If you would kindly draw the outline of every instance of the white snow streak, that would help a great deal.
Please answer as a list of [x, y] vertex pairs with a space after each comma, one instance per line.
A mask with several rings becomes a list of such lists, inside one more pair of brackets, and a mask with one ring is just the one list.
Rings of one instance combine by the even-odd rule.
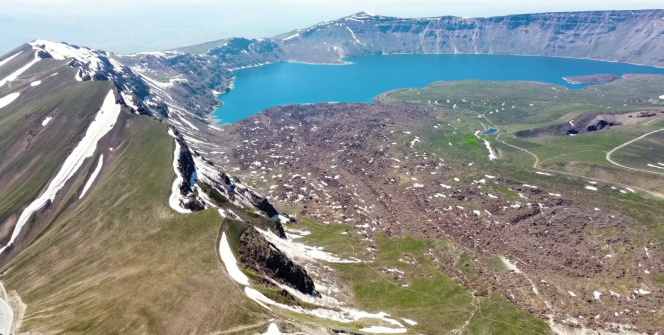
[[0, 67], [4, 65], [5, 64], [10, 61], [17, 56], [23, 52], [21, 51], [19, 51], [19, 52], [13, 55], [8, 57], [4, 60], [0, 61]]
[[219, 250], [220, 256], [225, 266], [227, 271], [231, 278], [240, 284], [245, 286], [249, 286], [249, 278], [242, 272], [238, 266], [234, 255], [228, 243], [225, 232], [223, 231], [219, 246]]
[[261, 335], [283, 335], [283, 334], [275, 323], [271, 323], [268, 327], [267, 331]]
[[416, 321], [404, 318], [402, 318], [403, 321], [412, 326], [414, 326], [418, 324]]
[[408, 329], [402, 328], [393, 328], [378, 326], [371, 326], [373, 327], [359, 329], [361, 331], [369, 333], [385, 334], [389, 334], [406, 333]]
[[5, 83], [16, 80], [18, 77], [32, 66], [38, 62], [41, 58], [39, 58], [37, 53], [35, 53], [35, 58], [30, 62], [24, 66], [20, 68], [8, 76], [1, 80], [0, 81], [0, 87], [4, 86]]
[[178, 166], [178, 160], [180, 155], [181, 147], [177, 140], [175, 142], [175, 148], [173, 162], [173, 168], [176, 175], [176, 178], [173, 183], [172, 186], [171, 194], [169, 198], [169, 204], [172, 209], [180, 213], [190, 213], [191, 211], [186, 209], [182, 207], [180, 203], [181, 197], [180, 186], [184, 180], [183, 176], [180, 173]]
[[86, 183], [82, 192], [79, 198], [80, 199], [82, 199], [95, 180], [101, 169], [103, 164], [103, 154], [101, 154], [98, 163], [95, 169], [90, 177]]
[[[244, 290], [246, 295], [253, 300], [266, 309], [271, 310], [270, 306], [274, 306], [297, 313], [310, 315], [314, 317], [331, 320], [344, 323], [355, 322], [361, 319], [367, 318], [370, 319], [379, 319], [388, 323], [399, 327], [403, 327], [403, 325], [394, 319], [388, 318], [389, 314], [383, 312], [377, 313], [370, 313], [353, 309], [341, 307], [340, 310], [336, 310], [320, 308], [314, 309], [306, 309], [299, 306], [291, 306], [275, 302], [264, 295], [260, 292], [250, 287], [245, 287]], [[384, 327], [387, 329], [394, 329], [392, 328]], [[399, 331], [400, 333], [405, 332], [405, 328], [404, 331]]]
[[6, 106], [10, 104], [17, 99], [20, 95], [19, 91], [14, 93], [11, 93], [1, 98], [0, 99], [0, 108], [6, 107]]
[[43, 82], [40, 80], [36, 80], [38, 81], [31, 82], [30, 85], [31, 87], [35, 87], [41, 84]]
[[50, 117], [45, 118], [42, 122], [42, 126], [45, 127], [52, 119], [52, 117], [48, 116]]
[[170, 81], [166, 83], [158, 81], [154, 79], [148, 77], [135, 68], [130, 68], [136, 73], [150, 84], [162, 89], [171, 87], [174, 85], [174, 81]]
[[286, 41], [300, 36], [300, 35], [301, 34], [297, 33], [296, 34], [289, 36], [283, 39], [282, 40], [282, 41]]
[[66, 183], [77, 171], [81, 167], [85, 160], [94, 154], [98, 141], [110, 131], [116, 123], [121, 107], [115, 103], [115, 96], [111, 89], [105, 99], [94, 120], [87, 130], [85, 135], [65, 161], [57, 175], [53, 178], [45, 192], [31, 203], [23, 212], [19, 218], [9, 241], [4, 247], [0, 248], [0, 255], [9, 246], [13, 244], [24, 226], [33, 214], [45, 206], [48, 202], [52, 202], [59, 190], [63, 188]]
[[356, 260], [342, 259], [331, 253], [322, 250], [322, 248], [317, 248], [300, 243], [295, 242], [282, 239], [273, 233], [256, 227], [254, 228], [259, 232], [270, 242], [292, 259], [319, 260], [326, 261], [332, 263], [359, 263], [362, 261]]
[[483, 141], [484, 141], [486, 147], [489, 152], [489, 156], [490, 160], [496, 160], [497, 158], [497, 157], [491, 146], [490, 142], [479, 136], [480, 132], [481, 131], [476, 131], [474, 135], [479, 139]]
[[351, 34], [354, 40], [359, 44], [363, 45], [360, 41], [356, 36], [354, 32], [348, 27], [345, 28], [351, 33]]

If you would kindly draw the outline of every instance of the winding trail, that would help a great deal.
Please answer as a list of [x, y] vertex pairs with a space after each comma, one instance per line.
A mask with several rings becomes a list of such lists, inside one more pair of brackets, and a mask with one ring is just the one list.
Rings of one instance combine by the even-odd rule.
[[650, 135], [664, 130], [663, 128], [642, 135], [615, 148], [608, 152], [606, 156], [607, 161], [617, 166], [627, 169], [637, 171], [652, 173], [660, 175], [664, 175], [664, 173], [641, 169], [626, 166], [616, 162], [612, 160], [610, 156], [616, 151], [630, 144], [640, 140]]
[[[560, 174], [595, 181], [618, 185], [623, 187], [627, 187], [639, 190], [657, 197], [660, 198], [664, 198], [664, 194], [643, 189], [635, 186], [602, 179], [589, 177], [577, 174], [555, 170], [546, 169], [538, 166], [541, 162], [538, 156], [532, 152], [526, 149], [508, 143], [504, 140], [499, 140], [500, 136], [511, 132], [506, 130], [496, 136], [496, 140], [503, 144], [531, 155], [535, 160], [532, 168], [540, 171]], [[664, 173], [628, 167], [620, 164], [612, 160], [610, 157], [614, 152], [630, 144], [657, 132], [664, 131], [664, 128], [662, 128], [642, 135], [615, 148], [608, 152], [606, 156], [607, 161], [616, 166], [631, 170], [656, 174], [660, 175], [664, 175]], [[487, 117], [486, 113], [481, 113], [471, 110], [466, 110], [472, 113], [483, 116], [485, 120], [494, 127], [499, 128]]]

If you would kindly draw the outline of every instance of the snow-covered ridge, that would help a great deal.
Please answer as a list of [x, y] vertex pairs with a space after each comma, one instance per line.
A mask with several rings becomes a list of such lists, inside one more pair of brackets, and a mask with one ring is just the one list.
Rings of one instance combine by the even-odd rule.
[[105, 99], [94, 120], [88, 128], [85, 135], [64, 162], [58, 174], [52, 179], [45, 192], [32, 202], [21, 214], [15, 226], [9, 242], [0, 249], [0, 255], [8, 247], [13, 244], [23, 228], [32, 215], [54, 200], [57, 194], [77, 171], [83, 164], [86, 159], [92, 157], [96, 149], [98, 141], [108, 133], [114, 126], [121, 110], [121, 106], [116, 104], [113, 90], [110, 90]]
[[[140, 100], [145, 96], [147, 89], [147, 83], [135, 73], [115, 59], [121, 57], [104, 51], [71, 45], [63, 42], [56, 42], [45, 40], [36, 40], [28, 44], [36, 51], [34, 61], [4, 80], [0, 82], [0, 87], [6, 81], [15, 80], [17, 76], [42, 58], [48, 58], [49, 56], [56, 60], [67, 61], [69, 66], [78, 69], [74, 80], [81, 81], [89, 81], [106, 80], [113, 81], [121, 94], [121, 98], [128, 109], [135, 113], [139, 113], [141, 105], [134, 102], [134, 96]], [[35, 86], [41, 82], [34, 82]]]
[[87, 48], [70, 45], [65, 43], [61, 43], [44, 40], [35, 40], [29, 44], [37, 50], [42, 50], [48, 53], [56, 60], [75, 60], [70, 65], [78, 67], [78, 72], [75, 79], [79, 81], [89, 80], [93, 80], [100, 75], [106, 78], [114, 77], [114, 74], [122, 71], [123, 66], [118, 61], [112, 61], [108, 53]]
[[365, 19], [377, 17], [379, 16], [375, 14], [367, 11], [362, 11], [351, 16], [351, 18], [360, 19]]
[[129, 57], [144, 56], [165, 57], [173, 57], [178, 56], [184, 54], [183, 52], [175, 51], [150, 51], [146, 52], [140, 52], [132, 54], [126, 55], [120, 55], [120, 57]]

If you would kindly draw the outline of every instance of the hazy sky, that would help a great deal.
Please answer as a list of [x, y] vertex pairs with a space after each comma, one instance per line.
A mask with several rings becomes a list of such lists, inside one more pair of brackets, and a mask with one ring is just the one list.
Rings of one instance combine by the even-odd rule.
[[261, 37], [274, 35], [328, 20], [332, 20], [364, 10], [383, 15], [411, 17], [454, 15], [467, 17], [476, 16], [491, 16], [531, 12], [618, 9], [641, 9], [664, 8], [664, 0], [427, 0], [205, 0], [177, 1], [173, 0], [0, 0], [0, 55], [24, 43], [39, 38], [68, 42], [123, 53], [166, 49], [234, 36]]

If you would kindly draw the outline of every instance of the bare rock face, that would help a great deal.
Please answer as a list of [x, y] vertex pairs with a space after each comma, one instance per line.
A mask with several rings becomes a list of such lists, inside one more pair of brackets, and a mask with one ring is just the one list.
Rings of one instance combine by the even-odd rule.
[[655, 65], [663, 65], [661, 37], [664, 33], [663, 10], [646, 10], [642, 11], [604, 11], [528, 14], [486, 18], [441, 17], [414, 19], [395, 18], [362, 13], [287, 34], [281, 35], [281, 48], [294, 59], [337, 59], [350, 56], [373, 54], [410, 53], [436, 54], [441, 53], [536, 55], [587, 58]]
[[305, 294], [311, 295], [315, 294], [315, 288], [313, 280], [311, 279], [304, 268], [294, 263], [282, 252], [273, 245], [264, 239], [260, 233], [253, 229], [248, 229], [242, 237], [240, 253], [241, 261], [252, 269], [278, 281], [292, 287]]

